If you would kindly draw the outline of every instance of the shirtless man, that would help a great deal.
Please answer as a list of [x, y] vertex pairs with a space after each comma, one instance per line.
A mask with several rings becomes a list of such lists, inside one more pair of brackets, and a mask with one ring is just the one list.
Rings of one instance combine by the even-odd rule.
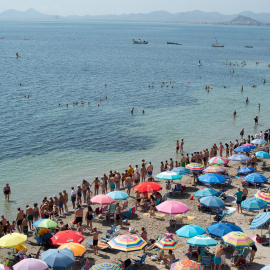
[[185, 167], [186, 163], [186, 158], [183, 153], [181, 156], [181, 167]]
[[115, 172], [115, 177], [114, 175], [115, 181], [116, 190], [119, 190], [120, 188], [121, 174], [120, 176], [119, 172]]
[[33, 208], [28, 205], [26, 205], [26, 214], [29, 226], [29, 229], [32, 230], [32, 226], [33, 222], [34, 212]]
[[83, 210], [79, 204], [78, 207], [78, 208], [75, 212], [75, 216], [76, 224], [81, 223], [82, 225], [83, 219]]
[[180, 152], [183, 153], [183, 151], [184, 139], [182, 137], [180, 145]]
[[215, 250], [214, 265], [214, 270], [216, 270], [217, 266], [218, 264], [219, 266], [219, 270], [221, 270], [221, 255], [225, 254], [224, 253], [223, 247], [224, 246], [221, 245], [217, 246]]
[[122, 226], [121, 211], [121, 209], [119, 205], [119, 203], [116, 203], [115, 217], [114, 224], [115, 226], [116, 224], [116, 223], [120, 222], [121, 228]]
[[172, 250], [169, 250], [168, 253], [168, 255], [164, 255], [163, 259], [165, 266], [170, 267], [171, 267], [172, 264], [175, 259], [175, 255], [174, 255]]
[[109, 179], [110, 190], [111, 192], [115, 190], [115, 181], [114, 174], [112, 174], [112, 175]]
[[126, 179], [127, 194], [130, 195], [130, 193], [132, 186], [132, 175], [130, 174]]
[[20, 234], [21, 232], [22, 234], [22, 223], [24, 216], [24, 215], [23, 211], [19, 208], [16, 210], [18, 210], [16, 218], [17, 228]]
[[1, 215], [1, 223], [2, 221], [3, 231], [4, 235], [7, 234], [7, 221], [4, 216], [5, 215]]
[[33, 211], [34, 221], [38, 220], [40, 216], [40, 213], [38, 208], [38, 204], [36, 203], [34, 203]]
[[173, 160], [174, 159], [170, 158], [170, 164], [169, 162], [170, 170], [173, 170], [174, 165]]
[[77, 203], [82, 204], [82, 198], [81, 200], [82, 194], [82, 189], [80, 185], [77, 185]]
[[59, 213], [60, 215], [64, 213], [64, 197], [62, 193], [63, 192], [59, 192]]
[[100, 182], [98, 178], [98, 177], [97, 175], [90, 186], [92, 186], [94, 183], [94, 196], [95, 196], [99, 194], [99, 188]]
[[153, 164], [152, 166], [151, 161], [149, 161], [149, 163], [147, 167], [147, 172], [149, 177], [152, 176], [153, 170]]
[[214, 156], [217, 156], [218, 146], [217, 148], [216, 143], [214, 143], [213, 148], [213, 152]]
[[93, 240], [94, 254], [97, 255], [98, 253], [98, 234], [99, 234], [96, 228], [95, 226], [90, 234], [91, 235], [93, 235]]
[[109, 179], [107, 175], [106, 174], [105, 172], [103, 175], [103, 177], [105, 184], [105, 194], [107, 194], [107, 190], [108, 180]]
[[64, 204], [65, 212], [68, 212], [68, 205], [67, 207], [68, 199], [68, 195], [66, 191], [67, 190], [63, 190]]
[[26, 235], [28, 235], [28, 221], [25, 214], [23, 214], [23, 218], [22, 223], [23, 233]]

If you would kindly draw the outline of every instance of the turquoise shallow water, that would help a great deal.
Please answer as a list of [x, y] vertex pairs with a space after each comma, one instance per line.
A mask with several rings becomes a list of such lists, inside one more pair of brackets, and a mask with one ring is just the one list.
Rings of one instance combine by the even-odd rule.
[[[270, 69], [266, 66], [270, 65], [269, 51], [270, 41], [269, 28], [193, 25], [167, 24], [89, 22], [85, 23], [68, 22], [62, 23], [21, 23], [1, 22], [1, 35], [6, 38], [0, 41], [2, 70], [0, 81], [1, 97], [0, 102], [1, 144], [0, 159], [0, 185], [10, 182], [12, 189], [12, 201], [9, 205], [0, 199], [0, 210], [9, 217], [17, 206], [23, 206], [27, 203], [40, 202], [42, 197], [52, 195], [63, 189], [80, 183], [83, 177], [90, 180], [95, 176], [114, 169], [121, 171], [127, 168], [128, 163], [139, 163], [141, 159], [151, 160], [157, 169], [160, 161], [171, 157], [175, 158], [175, 140], [185, 138], [185, 151], [189, 152], [208, 147], [214, 142], [234, 140], [239, 137], [239, 131], [243, 126], [247, 135], [269, 128]], [[132, 38], [150, 41], [148, 45], [132, 45]], [[211, 43], [215, 41], [215, 35], [225, 48], [212, 48]], [[89, 101], [90, 105], [72, 107], [72, 102]], [[160, 87], [163, 81], [172, 81], [174, 88]], [[240, 64], [245, 59], [247, 66], [228, 66], [229, 61]], [[166, 45], [167, 41], [181, 42], [182, 46]], [[255, 128], [253, 118], [259, 114], [259, 126]], [[209, 94], [204, 90], [205, 85], [213, 86]], [[238, 117], [233, 118], [232, 114], [236, 108]], [[133, 116], [129, 113], [132, 107], [136, 108]], [[21, 57], [17, 60], [14, 54], [18, 51]], [[245, 45], [253, 45], [254, 49], [246, 49]], [[244, 104], [247, 95], [250, 101], [248, 105]], [[265, 85], [261, 84], [264, 78], [268, 81]], [[147, 87], [154, 82], [154, 88]], [[244, 85], [244, 93], [239, 90]], [[257, 104], [261, 103], [260, 113]], [[202, 66], [197, 65], [200, 58]], [[258, 88], [251, 88], [254, 83]], [[64, 107], [68, 102], [69, 108]], [[144, 108], [145, 114], [140, 113]], [[23, 95], [30, 95], [29, 99]]]

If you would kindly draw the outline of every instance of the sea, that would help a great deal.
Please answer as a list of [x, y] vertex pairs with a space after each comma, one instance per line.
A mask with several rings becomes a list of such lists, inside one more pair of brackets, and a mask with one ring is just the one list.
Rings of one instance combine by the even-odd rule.
[[[81, 183], [83, 178], [91, 182], [95, 177], [111, 170], [123, 171], [128, 168], [128, 163], [140, 165], [142, 158], [153, 163], [155, 172], [158, 172], [160, 161], [167, 159], [180, 160], [180, 156], [175, 153], [176, 140], [184, 139], [184, 152], [189, 153], [211, 147], [214, 143], [234, 141], [240, 137], [239, 133], [241, 128], [245, 127], [245, 135], [253, 135], [270, 127], [269, 119], [270, 107], [270, 56], [270, 27], [262, 27], [172, 24], [164, 23], [58, 21], [54, 22], [13, 22], [1, 21], [0, 26], [1, 73], [0, 80], [0, 188], [9, 182], [12, 193], [10, 202], [5, 201], [4, 196], [0, 196], [0, 212], [11, 220], [15, 219], [17, 206], [25, 209], [26, 204], [40, 203], [44, 196], [52, 196], [65, 189], [69, 193], [71, 187]], [[133, 44], [132, 39], [149, 41], [147, 45]], [[215, 48], [210, 45], [217, 40], [225, 48]], [[255, 115], [259, 115], [259, 126], [254, 125]], [[167, 41], [180, 43], [183, 45], [168, 45]], [[134, 107], [133, 116], [129, 111]], [[209, 86], [209, 92], [205, 90], [205, 86]], [[234, 109], [238, 114], [233, 117]], [[16, 59], [16, 51], [20, 57]], [[241, 85], [245, 89], [241, 93]], [[245, 102], [247, 96], [250, 102]], [[75, 101], [78, 105], [72, 106]]]

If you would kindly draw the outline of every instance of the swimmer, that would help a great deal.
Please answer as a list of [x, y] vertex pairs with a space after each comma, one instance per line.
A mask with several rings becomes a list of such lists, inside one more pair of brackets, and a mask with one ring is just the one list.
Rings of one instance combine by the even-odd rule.
[[107, 99], [107, 96], [104, 98]]
[[234, 110], [233, 115], [236, 116], [236, 110]]
[[144, 112], [146, 111], [142, 110], [142, 114], [146, 113]]
[[22, 86], [21, 82], [19, 85], [20, 86]]
[[108, 84], [103, 85], [106, 87], [107, 85]]
[[260, 102], [258, 105], [258, 109], [260, 112]]
[[67, 109], [68, 108], [68, 104], [66, 104]]
[[20, 57], [17, 51], [16, 53], [16, 58], [19, 58]]
[[134, 106], [131, 110], [131, 114], [133, 114], [134, 108]]
[[98, 108], [100, 105], [101, 104], [98, 104]]
[[249, 101], [247, 96], [246, 101], [247, 104]]
[[243, 86], [241, 86], [241, 93], [243, 90]]
[[90, 105], [90, 102], [88, 100], [88, 105]]

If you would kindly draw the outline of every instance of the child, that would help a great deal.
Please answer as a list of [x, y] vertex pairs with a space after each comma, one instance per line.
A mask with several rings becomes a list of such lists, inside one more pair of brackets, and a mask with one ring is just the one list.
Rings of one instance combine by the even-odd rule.
[[79, 222], [77, 226], [77, 231], [82, 233], [87, 230], [84, 228], [86, 227], [82, 226], [82, 224], [83, 223]]
[[242, 256], [241, 254], [239, 259], [235, 264], [235, 266], [240, 266], [240, 267], [244, 266], [246, 262], [244, 258], [243, 259], [243, 254]]
[[99, 234], [96, 228], [95, 226], [90, 234], [91, 235], [93, 235], [93, 241], [94, 253], [95, 255], [98, 254], [98, 234]]

